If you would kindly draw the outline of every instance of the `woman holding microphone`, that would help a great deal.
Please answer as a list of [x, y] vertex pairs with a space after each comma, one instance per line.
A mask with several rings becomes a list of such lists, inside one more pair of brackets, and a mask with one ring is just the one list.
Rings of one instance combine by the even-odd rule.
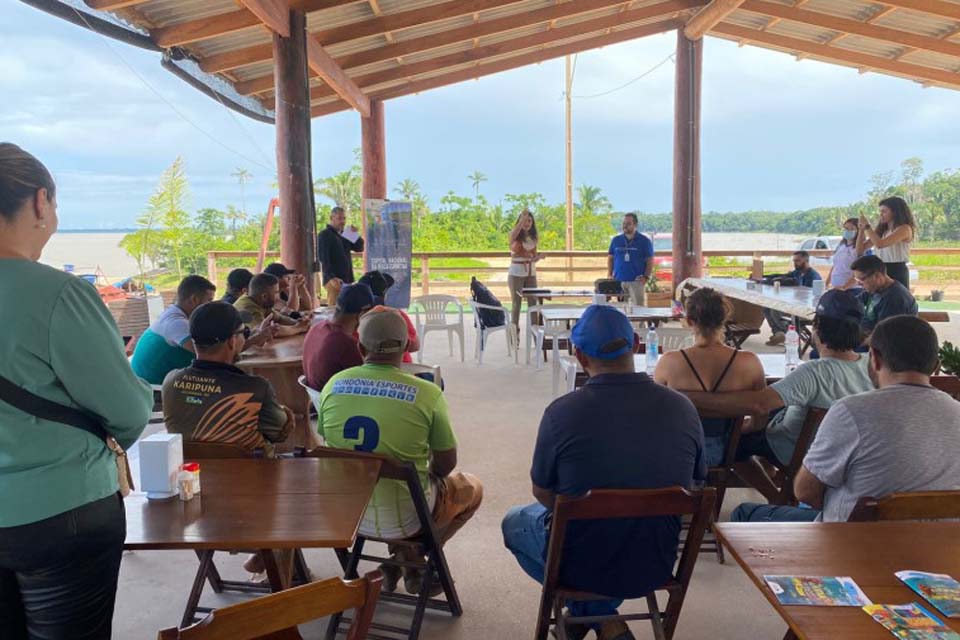
[[899, 282], [909, 289], [910, 285], [908, 264], [910, 257], [910, 245], [916, 237], [916, 222], [907, 202], [899, 196], [894, 196], [879, 201], [880, 221], [875, 230], [865, 216], [861, 215], [859, 221], [860, 237], [858, 241], [858, 252], [861, 256], [870, 248], [874, 249], [875, 254], [885, 263], [887, 275]]
[[[510, 234], [510, 244], [511, 262], [508, 273], [508, 284], [512, 300], [511, 314], [513, 324], [517, 331], [515, 335], [519, 336], [519, 319], [521, 310], [522, 298], [521, 293], [523, 288], [533, 288], [537, 286], [536, 269], [535, 263], [539, 260], [537, 248], [538, 244], [538, 234], [534, 217], [528, 209], [524, 209], [519, 216], [517, 221]], [[537, 303], [534, 298], [530, 298], [527, 303], [532, 305]]]

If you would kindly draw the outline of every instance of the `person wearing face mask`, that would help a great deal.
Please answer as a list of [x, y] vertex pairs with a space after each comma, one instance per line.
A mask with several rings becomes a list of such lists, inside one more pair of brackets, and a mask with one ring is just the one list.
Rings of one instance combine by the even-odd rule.
[[910, 246], [916, 235], [916, 223], [910, 207], [904, 199], [894, 195], [879, 202], [880, 221], [875, 230], [865, 216], [861, 215], [858, 226], [861, 232], [859, 240], [862, 256], [868, 248], [873, 248], [877, 256], [885, 263], [887, 275], [899, 282], [909, 290], [910, 280], [908, 265], [910, 257]]
[[834, 403], [824, 418], [794, 482], [794, 491], [798, 500], [810, 508], [743, 503], [732, 514], [733, 521], [807, 521], [842, 522], [847, 520], [859, 498], [867, 496], [880, 497], [891, 493], [960, 489], [960, 410], [960, 404], [949, 395], [931, 386], [930, 376], [938, 365], [938, 337], [932, 327], [920, 318], [902, 315], [888, 318], [876, 326], [870, 342], [870, 375], [878, 389], [846, 397]]
[[827, 284], [830, 289], [850, 290], [855, 293], [859, 293], [860, 288], [855, 279], [851, 267], [853, 263], [860, 255], [858, 218], [848, 218], [843, 224], [842, 240], [835, 250], [830, 271], [827, 277]]
[[126, 528], [123, 501], [119, 490], [117, 461], [105, 438], [109, 436], [125, 449], [133, 445], [148, 422], [153, 404], [152, 388], [134, 374], [127, 359], [116, 323], [95, 289], [87, 281], [37, 262], [58, 224], [56, 187], [50, 172], [37, 158], [12, 143], [0, 143], [0, 295], [5, 302], [0, 308], [4, 337], [0, 342], [0, 638], [62, 640], [109, 640]]
[[170, 372], [164, 380], [162, 390], [164, 419], [168, 432], [182, 434], [185, 442], [205, 442], [233, 444], [249, 451], [262, 450], [271, 458], [275, 444], [286, 440], [295, 423], [293, 412], [279, 403], [271, 383], [262, 377], [247, 374], [236, 366], [250, 331], [244, 324], [237, 309], [225, 302], [212, 302], [199, 306], [190, 316], [190, 334], [198, 356], [189, 367]]

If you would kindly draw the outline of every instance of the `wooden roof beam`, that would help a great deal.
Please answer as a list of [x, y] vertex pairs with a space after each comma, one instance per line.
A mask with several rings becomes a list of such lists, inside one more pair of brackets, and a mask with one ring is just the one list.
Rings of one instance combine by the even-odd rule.
[[960, 74], [933, 68], [891, 60], [891, 59], [838, 48], [830, 47], [823, 44], [742, 27], [722, 22], [711, 30], [711, 34], [733, 40], [744, 40], [752, 44], [759, 43], [798, 54], [820, 58], [863, 69], [883, 72], [916, 80], [922, 80], [950, 86], [960, 90]]
[[[622, 4], [624, 0], [578, 0], [508, 17], [492, 20], [446, 32], [409, 40], [391, 45], [339, 57], [335, 60], [343, 69], [348, 69], [427, 51], [451, 44], [470, 41], [475, 37], [481, 37], [508, 32], [512, 30], [549, 21], [553, 16], [566, 17]], [[643, 15], [651, 18], [669, 14], [682, 9], [701, 6], [704, 0], [669, 0], [644, 7], [633, 11], [644, 11]], [[270, 90], [273, 85], [272, 76], [263, 77], [236, 84], [237, 91], [247, 95]], [[210, 59], [201, 62], [201, 69], [210, 72], [215, 71], [206, 64]], [[270, 51], [264, 52], [269, 60]]]
[[290, 37], [290, 7], [287, 0], [238, 0], [239, 3], [245, 7], [259, 19], [267, 27], [281, 36], [286, 38]]
[[[536, 46], [541, 46], [583, 35], [601, 32], [608, 29], [637, 22], [654, 17], [669, 15], [662, 12], [663, 6], [655, 5], [609, 15], [529, 35], [525, 35], [464, 51], [457, 52], [391, 69], [366, 74], [354, 78], [358, 85], [365, 88], [470, 63], [482, 63], [487, 59], [526, 50]], [[318, 86], [311, 89], [311, 99], [316, 100], [333, 94], [329, 87]]]
[[923, 13], [949, 18], [956, 20], [960, 20], [960, 5], [952, 2], [948, 2], [944, 0], [876, 0], [877, 3], [901, 9], [907, 9]]
[[365, 117], [370, 117], [370, 103], [368, 98], [359, 87], [336, 63], [332, 57], [328, 54], [314, 37], [307, 35], [307, 59], [309, 68], [333, 89], [341, 98]]
[[[362, 51], [337, 58], [338, 64], [346, 69], [384, 61], [486, 36], [493, 35], [559, 18], [565, 18], [623, 4], [625, 0], [577, 0], [514, 15], [490, 20], [467, 26], [408, 40], [383, 47]], [[220, 72], [270, 60], [272, 53], [270, 46], [254, 46], [208, 57], [200, 61], [201, 68], [208, 73]], [[690, 0], [690, 6], [701, 6], [707, 0]]]
[[712, 27], [719, 23], [736, 10], [743, 4], [744, 0], [713, 0], [704, 7], [688, 21], [684, 30], [684, 34], [688, 39], [695, 40], [701, 39]]
[[[791, 21], [825, 28], [843, 34], [856, 35], [888, 42], [892, 42], [922, 50], [960, 57], [960, 43], [951, 42], [914, 33], [808, 10], [791, 7], [767, 0], [744, 0], [741, 9]], [[835, 40], [830, 40], [826, 45], [832, 44]]]
[[92, 9], [102, 11], [111, 11], [125, 8], [139, 4], [144, 4], [147, 0], [84, 0], [86, 5]]
[[[671, 19], [650, 24], [617, 31], [611, 34], [606, 34], [505, 59], [481, 64], [428, 79], [410, 82], [406, 84], [370, 93], [370, 98], [384, 100], [403, 96], [482, 77], [564, 56], [672, 30], [681, 27], [684, 23]], [[341, 101], [317, 106], [310, 111], [314, 117], [348, 109], [350, 107]]]
[[[261, 18], [247, 8], [242, 8], [235, 11], [156, 28], [150, 31], [151, 37], [158, 46], [165, 48], [180, 46], [262, 25]], [[306, 12], [317, 11], [355, 3], [360, 0], [290, 0], [290, 9]]]

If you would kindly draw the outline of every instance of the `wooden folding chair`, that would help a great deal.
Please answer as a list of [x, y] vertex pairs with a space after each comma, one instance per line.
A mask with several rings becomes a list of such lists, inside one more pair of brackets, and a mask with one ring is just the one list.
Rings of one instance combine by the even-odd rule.
[[[249, 581], [223, 580], [214, 561], [214, 556], [218, 549], [195, 550], [199, 563], [181, 621], [181, 627], [186, 627], [198, 620], [197, 613], [209, 614], [216, 609], [198, 605], [206, 582], [216, 594], [226, 592], [269, 594], [275, 590], [271, 584], [257, 584]], [[247, 458], [261, 455], [260, 451], [252, 452], [237, 445], [226, 443], [188, 441], [183, 444], [184, 460], [190, 460]], [[295, 549], [293, 557], [293, 584], [305, 584], [309, 582], [309, 572], [301, 549]], [[275, 558], [268, 558], [258, 551], [247, 551], [251, 553], [258, 553], [264, 561], [265, 566], [276, 565]], [[239, 550], [220, 550], [235, 553]]]
[[798, 505], [793, 488], [794, 480], [814, 439], [827, 410], [819, 408], [809, 408], [805, 421], [797, 440], [791, 460], [786, 467], [778, 467], [774, 461], [767, 461], [756, 456], [745, 462], [736, 463], [733, 467], [734, 472], [747, 484], [761, 493], [770, 504], [783, 505]]
[[[719, 465], [708, 467], [707, 474], [706, 486], [716, 488], [716, 497], [712, 521], [718, 521], [726, 491], [734, 474], [733, 467], [742, 431], [744, 416], [737, 416], [728, 418], [731, 420], [730, 435], [725, 450], [723, 461]], [[705, 552], [715, 552], [719, 564], [725, 564], [725, 558], [722, 546], [714, 534], [711, 523], [705, 532], [700, 551]], [[689, 522], [684, 522], [684, 529], [689, 528]]]
[[906, 492], [890, 494], [881, 498], [861, 497], [847, 521], [853, 522], [898, 520], [937, 520], [960, 519], [960, 490], [940, 490], [938, 491]]
[[217, 610], [198, 623], [183, 629], [172, 628], [159, 631], [158, 640], [303, 640], [296, 626], [349, 609], [354, 609], [353, 621], [347, 636], [348, 640], [361, 640], [367, 637], [383, 579], [381, 572], [371, 572], [363, 578], [346, 582], [339, 578], [331, 578]]
[[[308, 457], [372, 458], [381, 462], [380, 478], [405, 482], [421, 525], [420, 532], [414, 537], [402, 540], [392, 540], [358, 534], [352, 549], [336, 549], [346, 579], [356, 578], [360, 560], [391, 566], [411, 568], [424, 572], [419, 595], [385, 592], [380, 595], [382, 601], [414, 607], [410, 628], [374, 622], [370, 628], [394, 634], [387, 636], [373, 631], [367, 636], [375, 640], [418, 639], [426, 609], [449, 612], [454, 617], [462, 616], [462, 607], [432, 518], [431, 511], [423, 492], [415, 466], [409, 462], [401, 462], [383, 455], [323, 447], [307, 452]], [[363, 553], [366, 542], [377, 542], [389, 545], [416, 548], [425, 555], [426, 560], [398, 560], [388, 556], [383, 557]], [[344, 618], [339, 614], [333, 614], [328, 626], [325, 640], [333, 640], [339, 632]], [[445, 599], [431, 598], [429, 593], [435, 571], [443, 590]]]
[[730, 346], [739, 349], [750, 336], [759, 334], [764, 321], [763, 308], [747, 302], [731, 298], [727, 298], [731, 304], [733, 309], [730, 317], [725, 326], [725, 342]]
[[[713, 518], [716, 499], [716, 489], [710, 487], [695, 491], [674, 487], [654, 490], [596, 490], [577, 498], [558, 496], [554, 506], [543, 588], [535, 636], [535, 640], [546, 640], [551, 625], [555, 625], [557, 637], [566, 640], [566, 624], [595, 623], [603, 621], [651, 620], [656, 640], [670, 640], [673, 636], [705, 531]], [[663, 585], [646, 596], [648, 612], [643, 614], [630, 614], [611, 616], [573, 617], [563, 613], [564, 602], [568, 601], [606, 599], [605, 595], [585, 593], [560, 583], [560, 569], [567, 527], [570, 521], [654, 517], [658, 516], [692, 516], [691, 525], [674, 575]], [[661, 611], [656, 596], [656, 591], [666, 591], [668, 595], [667, 607]]]
[[930, 377], [930, 382], [932, 386], [946, 393], [955, 399], [960, 400], [960, 378], [952, 375], [936, 375]]

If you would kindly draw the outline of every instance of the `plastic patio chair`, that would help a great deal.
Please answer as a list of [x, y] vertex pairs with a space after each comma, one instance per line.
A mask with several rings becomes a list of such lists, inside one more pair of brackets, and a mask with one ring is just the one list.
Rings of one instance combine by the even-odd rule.
[[[478, 364], [482, 364], [484, 352], [486, 348], [489, 335], [501, 330], [505, 331], [508, 356], [513, 355], [515, 363], [519, 363], [518, 349], [519, 337], [516, 333], [516, 328], [510, 321], [505, 308], [479, 303], [475, 301], [469, 301], [474, 317], [474, 324], [476, 328], [475, 357], [478, 361]], [[489, 327], [484, 325], [479, 314], [480, 309], [489, 310], [503, 314], [504, 321], [503, 325]]]
[[684, 327], [669, 327], [661, 325], [657, 330], [659, 348], [661, 353], [666, 353], [692, 347], [695, 341], [694, 335], [691, 329]]
[[[453, 354], [453, 334], [458, 335], [460, 343], [461, 362], [465, 362], [464, 313], [463, 306], [457, 298], [450, 295], [437, 294], [417, 297], [411, 300], [411, 308], [414, 312], [416, 329], [420, 339], [420, 348], [417, 354], [417, 362], [422, 364], [425, 347], [426, 334], [432, 331], [445, 331], [448, 337], [449, 351], [451, 358]], [[455, 305], [458, 310], [457, 322], [451, 323], [447, 321], [446, 312], [449, 304]]]

